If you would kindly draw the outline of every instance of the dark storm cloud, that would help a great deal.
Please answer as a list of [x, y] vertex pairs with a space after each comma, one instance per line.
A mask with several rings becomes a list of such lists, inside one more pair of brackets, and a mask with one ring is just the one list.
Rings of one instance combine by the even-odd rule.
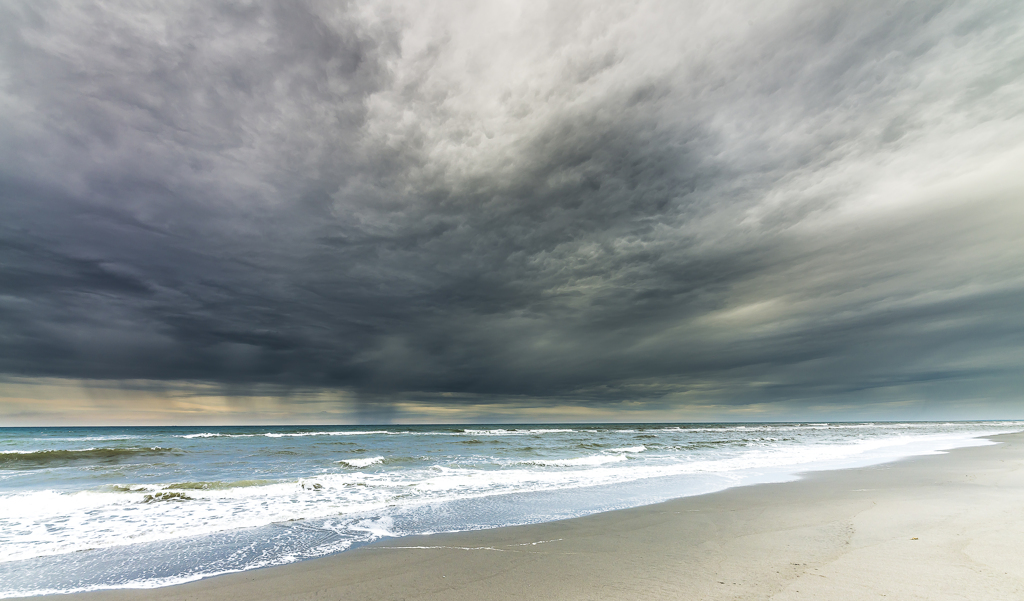
[[952, 382], [977, 397], [996, 395], [1018, 380], [1024, 322], [1020, 247], [1022, 103], [1022, 11], [1019, 3], [791, 3], [772, 6], [659, 3], [539, 6], [399, 3], [209, 2], [158, 5], [7, 3], [0, 14], [0, 371], [13, 376], [214, 383], [231, 392], [259, 386], [348, 390], [367, 400], [454, 398], [482, 402], [529, 398], [599, 404], [634, 399], [671, 404], [694, 398], [739, 404], [790, 399], [838, 403], [882, 393], [933, 394], [937, 382]]

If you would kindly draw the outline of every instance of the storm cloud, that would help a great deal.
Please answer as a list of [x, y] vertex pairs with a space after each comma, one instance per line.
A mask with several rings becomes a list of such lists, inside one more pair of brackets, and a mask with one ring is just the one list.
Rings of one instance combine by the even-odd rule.
[[1020, 2], [271, 2], [7, 2], [0, 3], [0, 370], [6, 377], [155, 382], [165, 386], [215, 386], [232, 394], [269, 386], [281, 391], [338, 390], [368, 403], [567, 403], [581, 406], [792, 403], [834, 407], [915, 399], [962, 407], [1019, 401], [1024, 363], [1024, 9]]

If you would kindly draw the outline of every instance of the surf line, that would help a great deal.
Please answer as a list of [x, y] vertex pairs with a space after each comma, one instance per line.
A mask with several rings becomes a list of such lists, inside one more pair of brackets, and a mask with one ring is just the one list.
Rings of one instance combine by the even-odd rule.
[[502, 552], [506, 552], [510, 550], [491, 547], [466, 547], [444, 546], [382, 546], [375, 548], [382, 549], [417, 549], [421, 550], [442, 549], [473, 550], [485, 550]]
[[[519, 550], [511, 549], [506, 549], [491, 547], [472, 547], [442, 546], [387, 546], [375, 547], [381, 549], [406, 549], [429, 550], [443, 549], [464, 550], [482, 550], [502, 552], [520, 552]], [[513, 547], [532, 546], [546, 543], [557, 542], [564, 539], [559, 539], [545, 540], [528, 543], [523, 543], [508, 545]]]

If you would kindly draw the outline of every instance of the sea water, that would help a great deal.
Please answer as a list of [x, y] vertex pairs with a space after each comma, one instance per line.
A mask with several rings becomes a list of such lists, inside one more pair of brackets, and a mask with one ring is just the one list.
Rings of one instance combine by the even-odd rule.
[[793, 479], [801, 472], [862, 466], [953, 448], [988, 443], [978, 437], [1024, 429], [1024, 422], [879, 423], [509, 425], [493, 426], [0, 428], [0, 597], [118, 588], [164, 586], [218, 574], [287, 563], [342, 551], [379, 538], [477, 529], [547, 521], [646, 504], [748, 484]]

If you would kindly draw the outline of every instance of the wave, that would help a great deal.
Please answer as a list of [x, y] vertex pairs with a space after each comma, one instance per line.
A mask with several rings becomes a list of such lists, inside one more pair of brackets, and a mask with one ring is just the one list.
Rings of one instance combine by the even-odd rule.
[[[77, 550], [192, 537], [271, 524], [291, 524], [297, 520], [335, 519], [340, 533], [353, 536], [352, 516], [400, 514], [411, 515], [423, 507], [509, 493], [520, 495], [536, 492], [622, 484], [646, 478], [699, 474], [701, 478], [718, 475], [723, 487], [741, 481], [743, 470], [789, 474], [815, 464], [837, 466], [871, 462], [933, 448], [948, 448], [947, 444], [921, 438], [918, 432], [898, 433], [885, 432], [885, 438], [862, 440], [856, 431], [848, 431], [845, 440], [836, 445], [830, 433], [798, 445], [773, 445], [763, 449], [708, 444], [707, 450], [724, 449], [720, 452], [671, 453], [673, 446], [638, 445], [590, 452], [576, 448], [557, 451], [544, 445], [549, 439], [527, 438], [518, 441], [536, 443], [543, 459], [528, 459], [522, 454], [488, 458], [487, 467], [465, 466], [465, 459], [480, 460], [479, 456], [443, 456], [433, 452], [437, 446], [431, 440], [429, 453], [398, 457], [380, 447], [361, 452], [346, 451], [345, 463], [324, 471], [319, 461], [303, 474], [296, 474], [292, 462], [279, 480], [204, 481], [179, 474], [159, 483], [77, 491], [0, 492], [0, 514], [13, 525], [6, 532], [26, 532], [5, 543], [7, 557], [25, 558], [61, 554]], [[479, 527], [460, 515], [442, 524], [445, 529]], [[935, 434], [952, 441], [983, 432]], [[401, 467], [394, 470], [378, 467], [364, 469], [352, 462]], [[638, 436], [629, 436], [610, 444], [630, 445]], [[903, 443], [917, 440], [924, 446], [903, 449]]]
[[[924, 422], [875, 422], [841, 423], [819, 422], [812, 423], [741, 424], [734, 425], [692, 426], [672, 426], [647, 429], [647, 432], [660, 433], [712, 433], [802, 431], [839, 430], [861, 430], [866, 429], [889, 430], [924, 430], [939, 427], [945, 427], [963, 425], [955, 422], [942, 423]], [[987, 422], [988, 426], [1021, 426], [1024, 422], [1010, 421], [1003, 422]]]
[[505, 436], [528, 435], [532, 435], [554, 433], [571, 433], [577, 431], [573, 429], [550, 428], [544, 429], [515, 429], [509, 430], [500, 428], [487, 430], [467, 429], [463, 430], [460, 434], [479, 436]]
[[360, 468], [367, 467], [371, 465], [379, 464], [385, 461], [383, 456], [376, 456], [378, 457], [361, 458], [357, 458], [340, 460], [336, 463], [344, 464], [354, 468]]
[[132, 435], [109, 435], [107, 436], [98, 436], [68, 437], [56, 438], [42, 437], [32, 438], [33, 441], [46, 442], [94, 442], [105, 441], [103, 442], [129, 440], [141, 438], [140, 436]]
[[262, 479], [251, 479], [226, 482], [214, 481], [206, 482], [202, 481], [196, 482], [190, 482], [176, 483], [163, 487], [167, 490], [224, 490], [236, 488], [242, 488], [264, 486], [278, 483], [278, 481]]
[[374, 434], [391, 434], [392, 432], [381, 430], [375, 430], [373, 431], [326, 431], [304, 432], [275, 432], [247, 434], [232, 434], [213, 432], [196, 433], [185, 435], [176, 435], [176, 437], [188, 439], [205, 438], [240, 438], [263, 437], [275, 438], [290, 437], [327, 436], [373, 435]]
[[150, 503], [170, 501], [173, 502], [189, 501], [194, 499], [183, 493], [177, 492], [162, 492], [158, 493], [145, 495], [141, 503]]
[[211, 433], [205, 432], [203, 433], [197, 433], [185, 435], [178, 435], [177, 437], [188, 439], [203, 438], [222, 437], [231, 436], [218, 433]]
[[638, 445], [638, 446], [619, 448], [611, 449], [610, 452], [623, 453], [639, 453], [647, 450], [647, 447], [643, 445]]
[[599, 455], [570, 459], [536, 460], [521, 461], [516, 463], [527, 465], [534, 465], [556, 467], [593, 466], [624, 461], [628, 459], [624, 453], [616, 455]]
[[281, 480], [257, 479], [226, 481], [190, 481], [168, 484], [119, 484], [105, 485], [94, 490], [98, 492], [133, 493], [150, 493], [164, 491], [186, 490], [193, 491], [214, 491], [267, 486], [281, 483]]
[[287, 437], [328, 436], [370, 435], [379, 434], [391, 434], [391, 432], [384, 430], [378, 430], [374, 431], [331, 431], [309, 432], [285, 433], [267, 433], [263, 436], [274, 438]]
[[115, 461], [120, 459], [141, 456], [163, 455], [182, 452], [178, 449], [159, 447], [144, 448], [138, 447], [125, 448], [117, 447], [96, 447], [76, 450], [59, 449], [55, 450], [19, 451], [0, 452], [0, 469], [12, 469], [36, 467], [44, 467], [72, 463], [96, 461]]
[[188, 439], [203, 438], [249, 438], [259, 436], [259, 434], [232, 434], [210, 433], [194, 433], [196, 434], [182, 435], [175, 435], [175, 437]]

